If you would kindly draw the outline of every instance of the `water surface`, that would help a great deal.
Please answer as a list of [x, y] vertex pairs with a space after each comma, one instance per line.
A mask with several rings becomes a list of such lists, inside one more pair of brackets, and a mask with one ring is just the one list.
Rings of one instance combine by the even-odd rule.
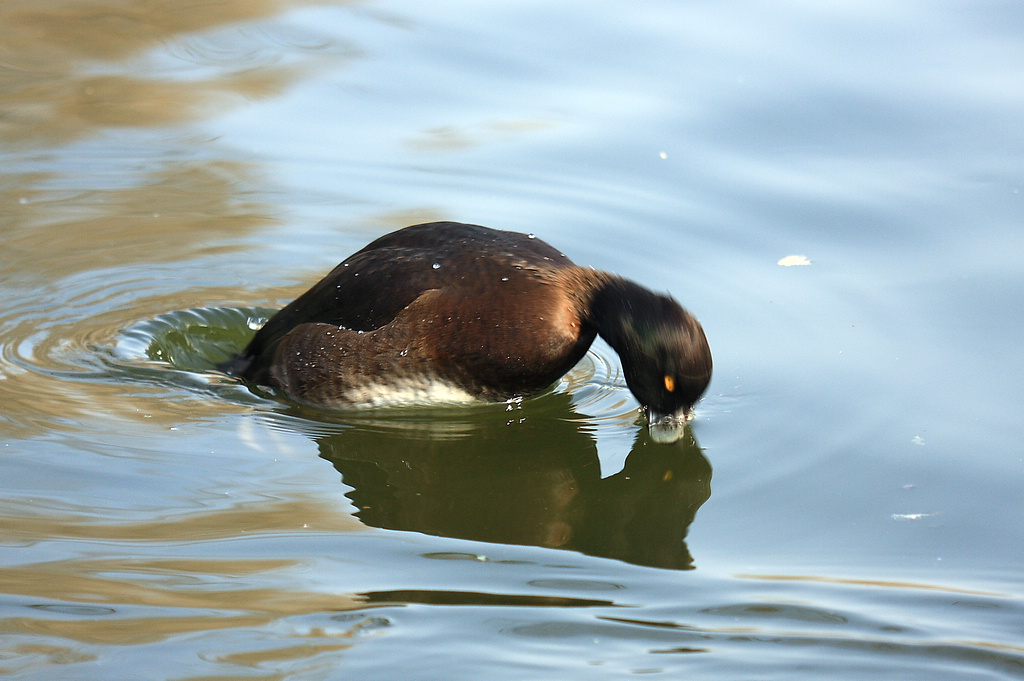
[[[1024, 105], [1024, 10], [1010, 2], [880, 4], [580, 3], [239, 2], [189, 6], [95, 2], [7, 3], [0, 11], [0, 625], [0, 672], [12, 678], [579, 679], [633, 674], [741, 679], [1024, 678], [1021, 418], [1024, 142], [1019, 121]], [[574, 259], [671, 292], [703, 321], [715, 355], [716, 376], [685, 437], [670, 447], [650, 442], [613, 352], [603, 342], [546, 394], [508, 404], [324, 414], [281, 403], [208, 370], [246, 340], [264, 319], [369, 240], [399, 226], [439, 218], [535, 233]]]

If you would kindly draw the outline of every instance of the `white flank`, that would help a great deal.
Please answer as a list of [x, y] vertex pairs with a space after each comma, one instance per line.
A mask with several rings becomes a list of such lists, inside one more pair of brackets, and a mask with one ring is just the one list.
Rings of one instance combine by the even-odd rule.
[[387, 383], [374, 383], [351, 388], [346, 395], [358, 406], [376, 407], [381, 406], [416, 405], [465, 403], [481, 402], [479, 398], [448, 382], [430, 377], [411, 377]]

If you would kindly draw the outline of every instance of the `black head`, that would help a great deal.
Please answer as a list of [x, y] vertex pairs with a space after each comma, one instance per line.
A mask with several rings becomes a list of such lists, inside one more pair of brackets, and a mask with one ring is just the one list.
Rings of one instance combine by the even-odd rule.
[[705, 334], [699, 322], [672, 298], [656, 294], [635, 284], [623, 282], [616, 289], [615, 313], [606, 316], [602, 335], [619, 354], [628, 387], [648, 413], [652, 423], [663, 416], [684, 417], [704, 392], [712, 376], [712, 356]]

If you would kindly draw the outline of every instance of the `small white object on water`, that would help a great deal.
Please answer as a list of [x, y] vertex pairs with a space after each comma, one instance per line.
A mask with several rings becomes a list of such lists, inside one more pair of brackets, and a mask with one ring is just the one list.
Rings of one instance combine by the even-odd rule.
[[901, 514], [895, 513], [891, 516], [893, 520], [900, 521], [912, 521], [935, 516], [938, 513], [915, 513]]
[[777, 264], [784, 267], [799, 266], [807, 266], [811, 264], [811, 262], [806, 256], [800, 255], [789, 255], [779, 260]]

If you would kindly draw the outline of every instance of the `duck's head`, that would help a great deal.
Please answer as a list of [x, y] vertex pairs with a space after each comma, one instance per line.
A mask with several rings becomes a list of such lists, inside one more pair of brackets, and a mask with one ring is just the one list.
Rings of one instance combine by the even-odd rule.
[[686, 422], [691, 417], [693, 407], [707, 388], [712, 374], [712, 356], [704, 331], [698, 320], [671, 298], [654, 294], [639, 305], [634, 301], [629, 314], [622, 322], [622, 342], [618, 349], [627, 385], [643, 407], [649, 421], [652, 438], [660, 442], [673, 442], [681, 435]]

